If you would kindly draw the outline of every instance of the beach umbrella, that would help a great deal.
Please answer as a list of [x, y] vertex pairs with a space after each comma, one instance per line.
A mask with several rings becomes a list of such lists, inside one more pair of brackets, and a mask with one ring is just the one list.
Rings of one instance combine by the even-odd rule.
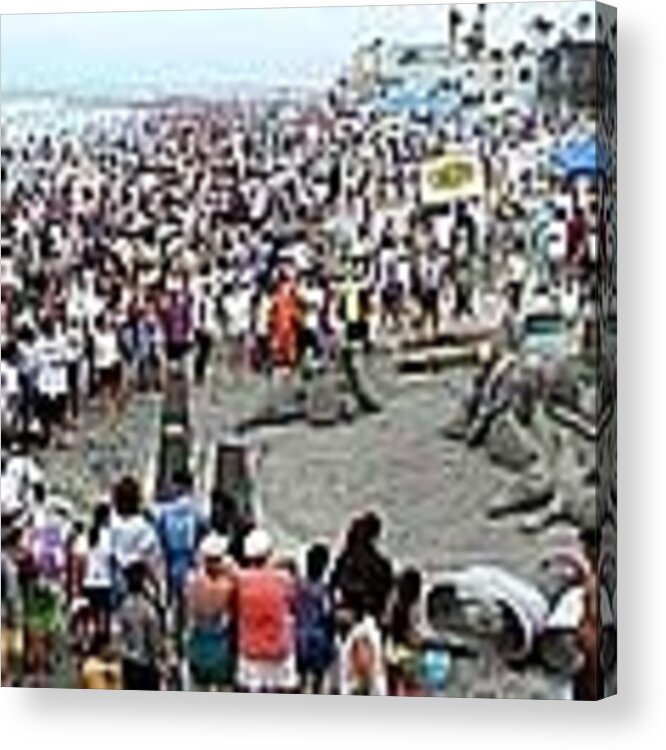
[[551, 163], [555, 170], [568, 178], [589, 175], [594, 175], [598, 172], [603, 172], [606, 168], [605, 152], [598, 145], [594, 137], [583, 139], [572, 140], [563, 145], [556, 148], [551, 154]]

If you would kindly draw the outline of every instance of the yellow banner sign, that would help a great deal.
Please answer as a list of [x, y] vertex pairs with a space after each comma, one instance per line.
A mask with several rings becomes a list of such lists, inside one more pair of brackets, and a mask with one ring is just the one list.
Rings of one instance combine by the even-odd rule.
[[428, 205], [436, 205], [459, 199], [474, 197], [481, 197], [483, 193], [483, 174], [482, 163], [478, 156], [464, 152], [457, 152], [427, 160], [422, 167], [421, 189], [423, 202]]

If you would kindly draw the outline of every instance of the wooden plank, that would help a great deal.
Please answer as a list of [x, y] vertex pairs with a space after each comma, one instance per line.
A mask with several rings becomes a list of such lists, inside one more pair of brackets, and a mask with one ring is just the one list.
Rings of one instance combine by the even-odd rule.
[[420, 335], [402, 340], [402, 348], [407, 351], [446, 347], [472, 345], [495, 337], [498, 333], [497, 327], [475, 323], [461, 323], [445, 327], [446, 330], [433, 336], [426, 336]]
[[475, 346], [443, 346], [423, 351], [403, 354], [398, 357], [396, 363], [398, 371], [404, 374], [414, 374], [435, 373], [457, 367], [471, 366], [477, 362], [477, 352]]

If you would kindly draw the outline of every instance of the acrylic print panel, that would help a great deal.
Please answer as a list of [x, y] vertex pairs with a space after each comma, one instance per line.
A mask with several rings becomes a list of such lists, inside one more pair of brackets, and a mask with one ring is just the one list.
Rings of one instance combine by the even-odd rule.
[[15, 16], [2, 17], [2, 683], [7, 686], [431, 696], [596, 699], [615, 690], [615, 12], [592, 1]]

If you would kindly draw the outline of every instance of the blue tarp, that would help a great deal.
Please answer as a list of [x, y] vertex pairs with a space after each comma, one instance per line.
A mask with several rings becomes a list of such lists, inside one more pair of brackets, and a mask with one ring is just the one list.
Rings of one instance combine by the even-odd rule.
[[596, 138], [591, 137], [586, 139], [573, 140], [555, 149], [551, 155], [551, 162], [555, 168], [569, 178], [582, 175], [593, 175], [600, 171], [605, 171], [606, 163], [604, 151], [597, 145]]
[[375, 106], [382, 114], [422, 116], [426, 115], [444, 117], [454, 113], [458, 103], [455, 96], [403, 88], [393, 88], [377, 99]]

